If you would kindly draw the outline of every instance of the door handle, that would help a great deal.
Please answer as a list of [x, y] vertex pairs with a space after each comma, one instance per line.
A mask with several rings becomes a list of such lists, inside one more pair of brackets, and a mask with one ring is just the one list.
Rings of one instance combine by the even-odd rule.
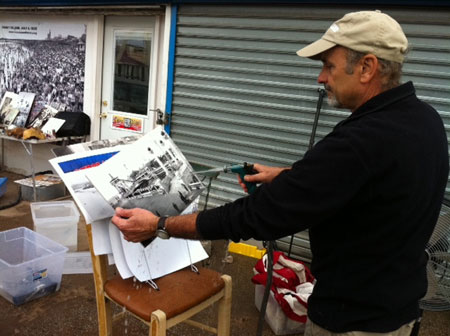
[[109, 115], [105, 112], [101, 112], [103, 113], [100, 113], [100, 119], [106, 119], [108, 116]]
[[170, 121], [171, 116], [167, 113], [162, 111], [162, 110], [158, 108], [156, 109], [151, 109], [148, 111], [157, 113], [157, 117], [156, 124], [159, 125], [167, 125], [171, 122]]

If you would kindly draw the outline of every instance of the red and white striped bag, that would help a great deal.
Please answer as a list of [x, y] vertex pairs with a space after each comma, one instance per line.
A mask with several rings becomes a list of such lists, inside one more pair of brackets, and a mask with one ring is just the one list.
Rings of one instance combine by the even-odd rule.
[[[313, 289], [314, 278], [309, 270], [302, 262], [291, 259], [286, 256], [281, 252], [275, 250], [273, 261], [273, 274], [271, 290], [276, 300], [288, 318], [302, 323], [306, 323], [307, 317], [307, 301]], [[255, 274], [252, 278], [253, 283], [266, 286], [268, 258], [266, 253], [256, 264], [254, 269]]]

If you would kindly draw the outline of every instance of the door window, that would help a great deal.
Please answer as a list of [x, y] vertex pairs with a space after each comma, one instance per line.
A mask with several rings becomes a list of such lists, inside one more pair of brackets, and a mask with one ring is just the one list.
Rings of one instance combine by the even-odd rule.
[[116, 31], [114, 35], [115, 54], [114, 67], [113, 94], [112, 109], [116, 111], [132, 113], [142, 115], [147, 115], [148, 108], [151, 50], [151, 33], [143, 31]]

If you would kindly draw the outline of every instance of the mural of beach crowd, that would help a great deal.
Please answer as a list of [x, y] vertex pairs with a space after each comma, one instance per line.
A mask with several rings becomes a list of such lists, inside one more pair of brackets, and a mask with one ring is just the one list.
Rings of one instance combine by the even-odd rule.
[[85, 57], [85, 28], [83, 24], [84, 32], [75, 36], [70, 34], [70, 27], [63, 30], [57, 27], [53, 27], [41, 38], [20, 39], [0, 38], [0, 124], [7, 125], [15, 125], [19, 127], [42, 127], [45, 121], [60, 111], [83, 112], [83, 104]]

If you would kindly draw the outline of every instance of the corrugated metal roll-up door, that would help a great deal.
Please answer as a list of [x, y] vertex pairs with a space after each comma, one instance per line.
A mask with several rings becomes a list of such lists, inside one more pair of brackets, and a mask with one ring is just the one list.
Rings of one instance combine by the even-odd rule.
[[[178, 17], [171, 132], [174, 140], [190, 162], [209, 167], [218, 167], [229, 163], [254, 162], [276, 166], [288, 166], [302, 157], [308, 148], [318, 99], [317, 77], [322, 63], [298, 57], [295, 53], [299, 48], [319, 38], [332, 22], [348, 12], [364, 8], [295, 6], [228, 6], [179, 6]], [[448, 57], [450, 50], [450, 23], [448, 11], [438, 11], [418, 9], [385, 9], [400, 21], [409, 37], [412, 48], [404, 73], [404, 80], [414, 80], [420, 97], [436, 107], [444, 118], [448, 130], [450, 126], [450, 61]], [[207, 207], [215, 207], [244, 195], [236, 182], [236, 176], [229, 174], [221, 174], [213, 181]], [[328, 133], [337, 122], [349, 115], [348, 111], [332, 109], [325, 102], [321, 111], [316, 137], [316, 141]], [[307, 232], [295, 234], [292, 254], [308, 261], [311, 257]], [[278, 247], [288, 250], [290, 237], [278, 240]]]

